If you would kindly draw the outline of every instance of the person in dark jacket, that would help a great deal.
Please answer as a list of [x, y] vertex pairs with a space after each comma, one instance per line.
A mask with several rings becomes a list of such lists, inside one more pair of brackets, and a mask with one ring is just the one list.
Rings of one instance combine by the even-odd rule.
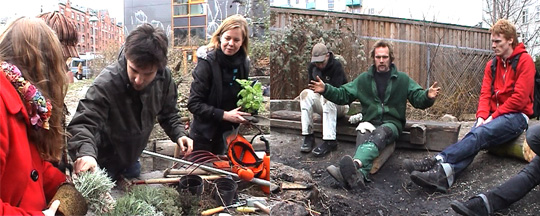
[[209, 44], [198, 49], [197, 53], [198, 57], [198, 62], [196, 67], [193, 72], [193, 81], [191, 85], [190, 94], [188, 102], [188, 109], [193, 115], [193, 120], [191, 124], [190, 136], [195, 142], [194, 150], [206, 150], [216, 154], [224, 154], [226, 149], [223, 134], [242, 123], [248, 123], [243, 116], [251, 114], [240, 111], [242, 107], [237, 107], [238, 96], [237, 96], [242, 87], [236, 81], [236, 79], [247, 79], [249, 72], [249, 64], [247, 55], [248, 51], [248, 34], [247, 21], [240, 15], [232, 15], [224, 20], [217, 30], [215, 31]]
[[116, 62], [106, 67], [96, 79], [88, 90], [84, 99], [80, 101], [76, 112], [68, 127], [68, 131], [72, 136], [68, 143], [70, 156], [75, 159], [74, 168], [75, 173], [93, 169], [98, 165], [107, 170], [112, 179], [117, 179], [121, 175], [126, 178], [139, 177], [140, 171], [139, 157], [146, 146], [156, 118], [170, 139], [179, 144], [181, 150], [188, 154], [192, 151], [193, 141], [189, 138], [181, 122], [176, 105], [177, 99], [177, 87], [172, 79], [170, 70], [166, 68], [168, 40], [163, 30], [154, 28], [151, 24], [143, 24], [129, 34]]
[[336, 88], [330, 84], [325, 84], [318, 76], [316, 81], [311, 81], [309, 88], [316, 92], [321, 94], [328, 100], [338, 104], [348, 104], [358, 99], [362, 105], [363, 122], [358, 124], [356, 141], [357, 147], [354, 157], [346, 155], [341, 158], [338, 167], [332, 165], [326, 168], [329, 174], [347, 188], [354, 189], [358, 188], [362, 189], [365, 185], [365, 181], [372, 167], [373, 161], [386, 146], [396, 140], [401, 133], [406, 122], [405, 115], [407, 100], [416, 108], [424, 109], [433, 105], [440, 90], [436, 81], [430, 88], [425, 90], [404, 72], [399, 72], [393, 63], [394, 55], [392, 45], [386, 41], [382, 40], [375, 43], [370, 54], [375, 64], [366, 72], [362, 73], [353, 81]]
[[[476, 124], [471, 129], [460, 141], [451, 145], [433, 157], [429, 157], [418, 161], [404, 160], [404, 166], [410, 174], [411, 180], [416, 184], [427, 189], [432, 189], [446, 193], [455, 181], [455, 177], [459, 175], [464, 169], [470, 165], [480, 150], [501, 145], [517, 137], [528, 128], [528, 121], [533, 112], [533, 93], [535, 70], [533, 61], [522, 43], [518, 43], [516, 30], [513, 24], [506, 20], [500, 20], [490, 29], [492, 45], [497, 61], [495, 77], [492, 77], [491, 65], [492, 61], [488, 61], [486, 65], [479, 99]], [[512, 60], [520, 55], [515, 72], [512, 66]]]
[[[333, 150], [337, 148], [336, 133], [336, 126], [337, 118], [342, 117], [348, 112], [349, 105], [337, 105], [321, 96], [310, 89], [305, 89], [299, 94], [301, 111], [302, 135], [305, 137], [300, 149], [301, 151], [307, 153], [312, 151], [313, 155], [317, 157], [321, 157]], [[325, 82], [339, 88], [342, 84], [348, 83], [341, 63], [335, 58], [333, 53], [329, 52], [325, 44], [319, 43], [313, 46], [311, 62], [308, 67], [309, 81], [316, 80], [316, 77], [321, 77]], [[322, 135], [323, 143], [311, 151], [315, 143], [315, 138], [313, 132], [313, 115], [314, 111], [322, 116], [322, 126], [323, 124]]]

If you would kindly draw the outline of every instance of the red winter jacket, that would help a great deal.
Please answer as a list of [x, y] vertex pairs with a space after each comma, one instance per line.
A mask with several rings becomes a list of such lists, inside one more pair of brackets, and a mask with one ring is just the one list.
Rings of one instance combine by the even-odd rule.
[[[492, 75], [491, 68], [492, 60], [488, 61], [485, 68], [478, 108], [476, 117], [486, 119], [491, 115], [493, 119], [501, 115], [509, 113], [523, 113], [529, 116], [533, 115], [533, 98], [534, 86], [535, 66], [531, 57], [525, 49], [523, 43], [518, 43], [510, 57], [505, 62], [497, 55], [496, 75], [494, 85], [494, 93], [492, 96]], [[510, 60], [517, 54], [521, 54], [516, 69], [518, 71], [513, 71]]]
[[0, 215], [43, 215], [42, 211], [47, 207], [47, 203], [54, 195], [59, 185], [66, 180], [66, 176], [50, 163], [42, 160], [35, 146], [28, 141], [26, 129], [29, 123], [27, 112], [18, 93], [10, 82], [5, 76], [4, 72], [0, 68], [0, 196], [1, 202], [0, 211]]

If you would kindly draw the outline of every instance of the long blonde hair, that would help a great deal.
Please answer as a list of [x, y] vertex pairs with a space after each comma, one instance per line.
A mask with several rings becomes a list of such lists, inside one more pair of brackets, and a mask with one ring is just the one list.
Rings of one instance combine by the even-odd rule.
[[67, 89], [66, 67], [63, 57], [61, 45], [56, 35], [43, 20], [36, 18], [32, 18], [22, 17], [15, 20], [0, 34], [0, 60], [16, 65], [22, 73], [23, 77], [37, 87], [45, 97], [51, 101], [52, 107], [52, 114], [49, 120], [50, 129], [46, 130], [41, 128], [38, 129], [28, 126], [27, 131], [30, 142], [34, 144], [44, 160], [57, 161], [60, 159], [64, 145], [63, 115], [64, 99]]
[[243, 37], [243, 41], [242, 48], [246, 54], [247, 56], [248, 52], [249, 41], [248, 32], [248, 24], [245, 18], [241, 15], [236, 14], [228, 17], [222, 23], [218, 28], [213, 34], [210, 43], [206, 46], [209, 48], [220, 49], [220, 38], [222, 34], [229, 30], [235, 29], [236, 28], [240, 28], [242, 32]]

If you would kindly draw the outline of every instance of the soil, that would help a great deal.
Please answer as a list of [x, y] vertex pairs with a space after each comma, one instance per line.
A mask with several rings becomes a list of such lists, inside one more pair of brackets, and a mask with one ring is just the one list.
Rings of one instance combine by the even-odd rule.
[[[285, 179], [312, 184], [316, 187], [311, 191], [317, 191], [318, 195], [310, 194], [303, 196], [297, 194], [290, 196], [291, 191], [282, 192], [271, 195], [275, 201], [286, 197], [291, 200], [324, 215], [458, 215], [450, 208], [450, 201], [455, 200], [464, 201], [475, 195], [482, 193], [501, 184], [519, 172], [528, 163], [517, 159], [496, 156], [484, 151], [480, 152], [472, 163], [458, 178], [448, 193], [427, 191], [411, 182], [408, 172], [402, 167], [402, 161], [407, 158], [416, 159], [434, 155], [438, 152], [432, 152], [404, 149], [396, 149], [394, 153], [377, 173], [371, 176], [372, 182], [367, 183], [366, 190], [349, 191], [341, 187], [326, 171], [326, 167], [337, 162], [345, 154], [355, 154], [355, 143], [340, 142], [337, 150], [321, 158], [316, 158], [311, 154], [305, 154], [298, 151], [304, 138], [300, 135], [273, 132], [269, 140], [271, 144], [273, 168], [288, 166], [294, 171], [281, 172], [282, 168], [272, 170], [272, 178], [276, 183]], [[540, 205], [537, 201], [540, 197], [540, 192], [536, 188], [521, 200], [515, 203], [508, 209], [497, 213], [497, 215], [537, 215], [540, 210]], [[462, 122], [460, 138], [470, 130], [473, 122]], [[294, 173], [308, 173], [308, 178]], [[317, 139], [317, 144], [321, 144], [323, 140]]]

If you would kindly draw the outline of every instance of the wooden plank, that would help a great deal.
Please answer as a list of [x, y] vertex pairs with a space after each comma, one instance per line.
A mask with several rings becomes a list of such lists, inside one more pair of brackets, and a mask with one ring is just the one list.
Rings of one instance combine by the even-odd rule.
[[370, 171], [371, 174], [375, 174], [384, 164], [387, 161], [394, 151], [396, 146], [395, 141], [394, 143], [387, 145], [382, 151], [377, 158], [373, 161], [373, 165], [371, 170]]
[[[409, 140], [402, 141], [403, 134], [399, 139], [397, 145], [398, 148], [428, 149], [434, 151], [439, 151], [456, 142], [459, 134], [459, 129], [461, 125], [455, 123], [451, 123], [445, 127], [441, 127], [445, 124], [440, 123], [438, 124], [432, 122], [432, 124], [426, 123], [426, 145], [421, 145], [411, 144]], [[301, 134], [301, 121], [275, 119], [271, 119], [271, 129], [272, 131], [296, 134]], [[336, 131], [338, 140], [352, 142], [356, 142], [356, 125], [346, 125], [338, 123]], [[322, 125], [319, 123], [315, 123], [313, 128], [316, 135], [322, 132]], [[407, 131], [410, 125], [415, 122], [408, 122], [405, 127], [404, 131]]]

